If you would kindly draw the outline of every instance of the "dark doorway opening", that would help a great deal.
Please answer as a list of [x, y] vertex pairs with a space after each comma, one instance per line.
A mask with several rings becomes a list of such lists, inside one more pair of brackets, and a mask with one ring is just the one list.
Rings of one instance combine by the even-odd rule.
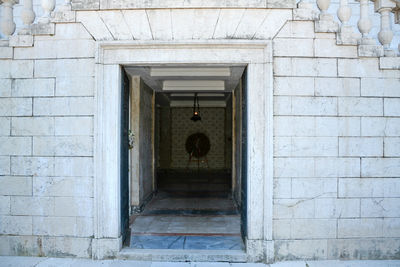
[[[246, 86], [244, 67], [228, 69], [231, 73], [222, 84], [222, 91], [211, 89], [196, 89], [200, 86], [219, 85], [215, 82], [222, 77], [210, 78], [212, 71], [199, 82], [186, 75], [179, 76], [178, 69], [163, 72], [158, 68], [160, 76], [154, 75], [151, 67], [132, 67], [127, 69], [130, 79], [130, 95], [121, 94], [129, 99], [129, 128], [135, 137], [135, 146], [129, 151], [130, 162], [129, 166], [130, 186], [130, 237], [125, 244], [133, 248], [160, 249], [207, 249], [244, 250], [242, 239], [246, 236], [246, 166], [245, 162], [246, 154], [245, 130], [246, 126], [245, 92]], [[201, 120], [193, 121], [194, 111], [193, 102], [197, 95]], [[165, 76], [173, 80], [168, 85], [176, 89], [165, 90], [167, 82]], [[182, 81], [187, 90], [180, 89], [177, 81]], [[123, 134], [122, 139], [128, 139], [124, 130]], [[120, 189], [127, 184], [123, 182]], [[121, 158], [127, 156], [121, 153]], [[122, 143], [121, 148], [126, 149]]]

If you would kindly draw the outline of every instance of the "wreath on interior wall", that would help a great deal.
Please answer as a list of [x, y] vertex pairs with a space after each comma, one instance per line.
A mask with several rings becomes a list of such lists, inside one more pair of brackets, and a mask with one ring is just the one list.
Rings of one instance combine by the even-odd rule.
[[185, 146], [187, 153], [191, 156], [196, 158], [200, 158], [206, 156], [208, 153], [210, 149], [210, 141], [208, 137], [203, 133], [197, 133], [190, 135], [186, 140]]

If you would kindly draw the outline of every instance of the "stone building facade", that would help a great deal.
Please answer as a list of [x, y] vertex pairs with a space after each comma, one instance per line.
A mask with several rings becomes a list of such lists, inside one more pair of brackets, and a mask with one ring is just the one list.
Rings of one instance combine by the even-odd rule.
[[[305, 1], [246, 0], [156, 1], [73, 0], [55, 4], [55, 0], [29, 1], [1, 0], [0, 92], [0, 255], [31, 255], [65, 257], [199, 260], [258, 261], [270, 262], [299, 259], [399, 259], [400, 251], [400, 85], [399, 29], [400, 1], [390, 0], [331, 2], [327, 0], [317, 0], [318, 4]], [[122, 250], [119, 204], [119, 92], [122, 66], [167, 65], [226, 64], [247, 66], [248, 144], [247, 167], [247, 220], [246, 249], [239, 255], [225, 255], [217, 252], [189, 255]], [[32, 9], [39, 18], [34, 20]], [[333, 15], [338, 11], [340, 21]]]

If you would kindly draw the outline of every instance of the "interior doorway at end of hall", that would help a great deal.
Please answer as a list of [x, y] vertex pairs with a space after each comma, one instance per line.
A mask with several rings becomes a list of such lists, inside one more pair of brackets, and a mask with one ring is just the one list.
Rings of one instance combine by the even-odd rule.
[[135, 67], [125, 67], [129, 85], [124, 87], [129, 93], [122, 94], [130, 109], [122, 109], [129, 116], [125, 137], [128, 141], [128, 154], [122, 144], [129, 167], [120, 171], [128, 174], [129, 182], [121, 183], [121, 191], [124, 185], [129, 187], [128, 201], [124, 200], [129, 205], [129, 233], [124, 244], [132, 248], [157, 249], [244, 249], [242, 238], [246, 235], [246, 196], [245, 163], [243, 159], [246, 152], [245, 135], [245, 105], [246, 79], [244, 66], [192, 67]]

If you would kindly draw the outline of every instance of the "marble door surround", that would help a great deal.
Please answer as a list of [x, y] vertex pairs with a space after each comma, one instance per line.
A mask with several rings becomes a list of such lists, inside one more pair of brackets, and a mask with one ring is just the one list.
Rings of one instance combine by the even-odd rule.
[[120, 191], [119, 187], [120, 111], [121, 75], [123, 66], [143, 66], [147, 65], [168, 66], [226, 66], [243, 65], [247, 66], [247, 94], [246, 98], [248, 111], [247, 122], [247, 160], [247, 225], [246, 250], [248, 262], [273, 257], [272, 224], [273, 157], [273, 96], [272, 47], [270, 41], [228, 40], [213, 40], [211, 41], [130, 41], [98, 42], [96, 56], [96, 97], [97, 105], [95, 125], [95, 234], [92, 245], [94, 258], [117, 256], [122, 247], [120, 228]]

